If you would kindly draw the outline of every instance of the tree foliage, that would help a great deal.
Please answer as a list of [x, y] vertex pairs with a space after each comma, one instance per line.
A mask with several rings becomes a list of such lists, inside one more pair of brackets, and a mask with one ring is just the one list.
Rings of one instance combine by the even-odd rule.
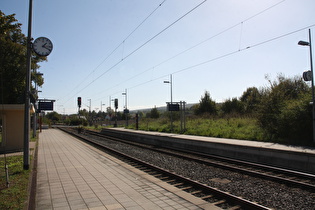
[[251, 88], [247, 88], [247, 90], [243, 92], [242, 96], [240, 98], [241, 103], [242, 101], [243, 109], [244, 113], [249, 114], [251, 114], [257, 111], [262, 98], [262, 93], [255, 87], [249, 87]]
[[260, 125], [265, 131], [269, 138], [285, 140], [290, 143], [304, 143], [311, 142], [312, 136], [312, 117], [311, 106], [308, 104], [311, 100], [311, 89], [300, 77], [288, 78], [280, 74], [275, 81], [269, 81], [270, 86], [265, 88], [259, 109], [258, 121]]
[[240, 101], [236, 98], [232, 98], [227, 100], [222, 104], [221, 109], [222, 110], [224, 114], [228, 114], [235, 113], [242, 114], [244, 110], [244, 107], [241, 101]]
[[217, 114], [217, 110], [215, 101], [212, 100], [208, 91], [205, 91], [205, 93], [203, 97], [201, 97], [201, 99], [199, 103], [194, 107], [194, 111], [196, 115], [199, 115], [207, 113], [213, 115]]
[[152, 108], [150, 113], [150, 117], [156, 119], [160, 117], [160, 114], [157, 108], [155, 107], [153, 108]]
[[48, 119], [54, 124], [58, 122], [59, 122], [60, 118], [61, 120], [61, 115], [54, 111], [52, 112], [50, 112], [45, 115], [46, 118]]
[[259, 89], [255, 87], [247, 88], [239, 99], [235, 97], [224, 102], [217, 108], [214, 101], [212, 101], [209, 92], [205, 92], [205, 94], [200, 100], [199, 104], [194, 105], [193, 109], [196, 115], [200, 115], [205, 113], [216, 114], [218, 109], [225, 117], [236, 116], [234, 115], [240, 116], [249, 115], [257, 119], [258, 124], [264, 132], [265, 139], [289, 144], [308, 145], [312, 145], [312, 107], [309, 103], [312, 101], [311, 92], [311, 88], [304, 82], [300, 76], [289, 78], [281, 74], [280, 73], [274, 81], [267, 77], [266, 78], [269, 84], [265, 87]]
[[[9, 104], [18, 103], [24, 103], [25, 94], [26, 78], [26, 62], [27, 40], [26, 36], [22, 33], [21, 28], [21, 24], [16, 22], [18, 21], [15, 18], [15, 14], [9, 15], [5, 15], [0, 9], [0, 67], [0, 77], [1, 75], [0, 84], [0, 90], [1, 94], [0, 103], [5, 103]], [[34, 54], [33, 53], [31, 66], [32, 70], [37, 70], [40, 66], [36, 63], [41, 62], [46, 60], [46, 57], [40, 57]], [[36, 73], [32, 71], [32, 80], [37, 82], [40, 87], [43, 83], [43, 79], [42, 76], [34, 74]]]

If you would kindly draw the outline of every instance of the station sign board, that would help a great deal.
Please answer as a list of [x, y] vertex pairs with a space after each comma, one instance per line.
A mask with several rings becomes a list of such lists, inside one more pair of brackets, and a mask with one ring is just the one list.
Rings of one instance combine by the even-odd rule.
[[38, 110], [41, 111], [53, 111], [53, 101], [39, 101], [38, 104]]
[[173, 103], [168, 103], [167, 106], [167, 110], [170, 111], [179, 111], [180, 110], [179, 105], [180, 104], [175, 103], [177, 104]]

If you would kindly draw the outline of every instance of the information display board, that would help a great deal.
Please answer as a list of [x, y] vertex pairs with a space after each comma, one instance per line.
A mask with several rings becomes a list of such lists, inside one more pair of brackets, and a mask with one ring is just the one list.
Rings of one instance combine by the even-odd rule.
[[180, 104], [176, 104], [172, 103], [174, 104], [168, 103], [167, 106], [167, 110], [170, 111], [179, 111], [180, 110], [179, 105]]
[[53, 111], [53, 101], [45, 102], [47, 101], [39, 101], [38, 104], [38, 110], [41, 111]]

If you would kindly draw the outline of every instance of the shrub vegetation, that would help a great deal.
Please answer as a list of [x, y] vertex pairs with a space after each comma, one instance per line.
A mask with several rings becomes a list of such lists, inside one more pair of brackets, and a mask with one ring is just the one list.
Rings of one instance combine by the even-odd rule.
[[[266, 141], [297, 145], [314, 145], [312, 138], [312, 108], [309, 102], [312, 100], [311, 93], [311, 88], [303, 81], [301, 77], [296, 76], [292, 78], [288, 78], [280, 73], [277, 78], [273, 81], [266, 77], [268, 84], [267, 86], [260, 88], [253, 87], [247, 88], [239, 98], [228, 99], [220, 104], [215, 103], [211, 98], [208, 91], [202, 96], [200, 101], [189, 110], [185, 110], [186, 116], [186, 128], [183, 132], [180, 128], [179, 114], [173, 112], [173, 132], [178, 133], [226, 138]], [[156, 119], [148, 118], [142, 118], [139, 122], [139, 129], [150, 131], [170, 132], [170, 123], [169, 114], [166, 112]], [[129, 128], [136, 128], [132, 124]]]

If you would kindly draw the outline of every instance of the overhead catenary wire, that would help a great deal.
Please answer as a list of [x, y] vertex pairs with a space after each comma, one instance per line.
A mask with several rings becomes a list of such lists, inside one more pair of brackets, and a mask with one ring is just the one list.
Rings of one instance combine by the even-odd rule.
[[[237, 26], [241, 25], [241, 32], [239, 40], [238, 50], [234, 52], [235, 51], [213, 58], [213, 61], [226, 57], [230, 56], [237, 53], [237, 51], [243, 51], [248, 49], [253, 48], [259, 45], [263, 45], [264, 43], [265, 42], [270, 42], [274, 39], [279, 39], [282, 37], [274, 37], [273, 39], [269, 39], [265, 41], [264, 42], [260, 42], [253, 45], [248, 45], [248, 46], [244, 48], [244, 45], [242, 45], [242, 33], [243, 27], [247, 27], [244, 24], [246, 21], [251, 19], [255, 17], [259, 14], [261, 14], [269, 9], [270, 9], [276, 5], [273, 5], [265, 10], [250, 17], [251, 18], [246, 19], [239, 23], [230, 27], [232, 28], [239, 27]], [[148, 71], [165, 62], [167, 62], [167, 60], [171, 60], [172, 58], [178, 56], [176, 55], [156, 65], [151, 68], [144, 70], [147, 71]], [[187, 70], [194, 68], [193, 66], [186, 67], [188, 68], [178, 70], [179, 72]], [[142, 74], [143, 73], [140, 73], [136, 75], [131, 76], [133, 77], [125, 81], [124, 82], [128, 81]], [[151, 78], [151, 79], [143, 83], [147, 83], [155, 80], [157, 79]], [[160, 77], [159, 78], [169, 75], [169, 73]], [[277, 5], [279, 4], [285, 1], [286, 0], [280, 1], [282, 2], [277, 3]], [[202, 65], [202, 63], [198, 63], [196, 67], [199, 65]], [[115, 87], [121, 85], [121, 83], [114, 86]], [[287, 34], [285, 34], [281, 36], [287, 36]], [[207, 59], [206, 63], [212, 61], [208, 61]], [[174, 74], [178, 73], [177, 72], [176, 70]], [[185, 52], [181, 52], [179, 55]], [[111, 89], [114, 87], [110, 87], [112, 88], [108, 88]], [[126, 58], [124, 57], [122, 56], [122, 58]], [[141, 85], [137, 85], [135, 86], [139, 86]], [[103, 89], [102, 92], [104, 92], [104, 91]], [[221, 32], [224, 33], [224, 32], [225, 31]], [[120, 90], [119, 93], [121, 93]], [[293, 33], [295, 32], [290, 32]], [[187, 51], [189, 50], [188, 48]], [[130, 87], [133, 88], [135, 87]], [[106, 92], [108, 89], [106, 91], [105, 89]]]
[[241, 52], [247, 50], [252, 49], [261, 45], [267, 44], [268, 43], [282, 38], [293, 34], [307, 29], [311, 28], [315, 26], [315, 24], [314, 24], [289, 32], [264, 41], [248, 46], [244, 48], [235, 50], [225, 54], [207, 60], [178, 70], [161, 76], [159, 76], [153, 79], [148, 80], [131, 87], [128, 87], [129, 91], [131, 89], [133, 89], [151, 82], [164, 78], [171, 74], [173, 75], [176, 74], [189, 70], [190, 70], [203, 65], [219, 60], [233, 55]]
[[[248, 21], [260, 15], [277, 6], [286, 1], [287, 0], [283, 0], [279, 2], [268, 7], [249, 17], [245, 19], [240, 22], [228, 27], [212, 36], [207, 38], [196, 44], [180, 52], [153, 66], [135, 75], [130, 78], [119, 83], [111, 87], [106, 89], [105, 91], [107, 91], [133, 79], [167, 62], [191, 50], [215, 38], [239, 26], [241, 26], [241, 32], [239, 40], [239, 46], [238, 50], [242, 49], [241, 48], [241, 41], [243, 30], [243, 24]], [[104, 92], [104, 91], [105, 90], [101, 91]]]
[[126, 59], [132, 55], [153, 40], [178, 22], [192, 12], [202, 5], [202, 4], [206, 2], [208, 0], [204, 0], [196, 6], [194, 7], [183, 15], [181, 16], [170, 24], [155, 35], [146, 41], [138, 47], [132, 51], [104, 72], [81, 89], [74, 94], [72, 95], [74, 96], [70, 97], [69, 98], [65, 103], [66, 103], [76, 95], [87, 88], [88, 87], [103, 76], [107, 73], [113, 69], [121, 63]]
[[[75, 90], [89, 77], [106, 61], [126, 42], [129, 37], [137, 31], [140, 27], [142, 25], [163, 5], [166, 1], [167, 0], [164, 0], [160, 3], [159, 3], [157, 7], [142, 21], [126, 36], [127, 37], [123, 39], [123, 41], [118, 44], [103, 60], [80, 82], [69, 92], [73, 92]], [[76, 92], [76, 94], [69, 98], [66, 102], [67, 102], [73, 97], [77, 94]]]

